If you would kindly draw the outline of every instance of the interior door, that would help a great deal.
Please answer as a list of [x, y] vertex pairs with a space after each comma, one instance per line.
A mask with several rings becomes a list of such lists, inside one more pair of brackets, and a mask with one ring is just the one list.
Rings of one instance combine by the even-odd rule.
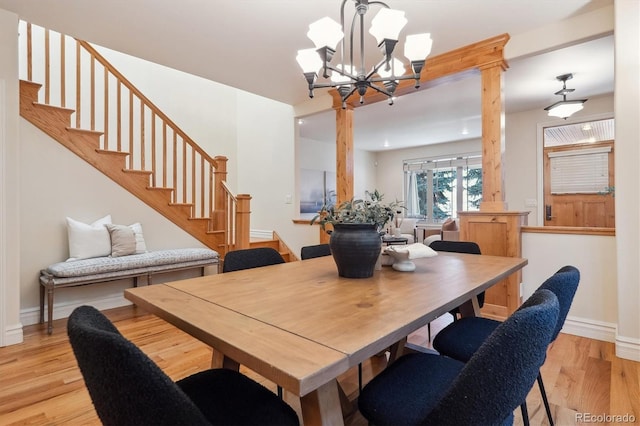
[[[613, 192], [614, 184], [614, 162], [613, 141], [599, 143], [552, 147], [544, 149], [544, 226], [596, 227], [604, 227], [611, 228], [615, 227], [615, 216]], [[607, 185], [600, 190], [587, 193], [556, 192], [552, 190], [552, 160], [554, 153], [558, 153], [581, 150], [593, 150], [599, 148], [608, 149], [607, 157], [608, 171]]]

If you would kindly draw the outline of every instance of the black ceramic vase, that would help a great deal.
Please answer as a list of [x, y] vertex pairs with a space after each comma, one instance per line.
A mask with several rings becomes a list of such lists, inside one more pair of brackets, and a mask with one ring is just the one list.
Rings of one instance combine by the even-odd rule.
[[375, 225], [371, 224], [350, 223], [348, 224], [334, 224], [334, 228], [329, 241], [331, 252], [337, 266], [339, 276], [349, 278], [367, 278], [373, 275], [376, 263], [380, 255], [382, 242], [381, 237]]

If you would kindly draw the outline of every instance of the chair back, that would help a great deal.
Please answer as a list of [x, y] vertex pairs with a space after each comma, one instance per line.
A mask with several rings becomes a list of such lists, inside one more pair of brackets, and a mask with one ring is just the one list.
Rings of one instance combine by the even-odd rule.
[[254, 248], [237, 250], [226, 253], [223, 262], [223, 273], [277, 264], [285, 263], [285, 261], [278, 251], [269, 247], [260, 247]]
[[326, 256], [330, 256], [331, 254], [330, 248], [329, 244], [319, 244], [317, 245], [306, 246], [301, 248], [301, 258], [302, 260], [320, 257]]
[[567, 316], [577, 289], [580, 279], [580, 272], [575, 266], [568, 265], [563, 267], [541, 284], [539, 289], [546, 289], [552, 291], [558, 299], [560, 309], [559, 314], [558, 322], [553, 335], [551, 341], [555, 341], [563, 326]]
[[451, 252], [462, 253], [475, 254], [480, 255], [481, 253], [480, 249], [477, 243], [468, 241], [455, 241], [441, 240], [437, 240], [430, 243], [429, 247], [436, 251]]
[[[473, 254], [480, 255], [481, 251], [477, 243], [469, 241], [459, 241], [439, 240], [430, 242], [429, 247], [436, 251], [449, 252]], [[481, 292], [477, 297], [480, 309], [484, 306], [485, 292]], [[451, 312], [455, 317], [459, 309], [453, 309]]]
[[68, 320], [67, 329], [71, 345], [98, 416], [104, 425], [140, 425], [144, 424], [165, 425], [185, 424], [204, 425], [210, 424], [193, 402], [164, 372], [135, 345], [123, 337], [111, 322], [98, 310], [89, 306], [80, 306], [73, 311]]
[[521, 307], [495, 329], [466, 364], [434, 409], [429, 412], [423, 424], [446, 425], [454, 425], [469, 424], [469, 419], [473, 419], [473, 424], [497, 425], [502, 424], [512, 417], [513, 412], [525, 399], [537, 377], [558, 320], [559, 306], [557, 297], [550, 290], [540, 289], [535, 292]]

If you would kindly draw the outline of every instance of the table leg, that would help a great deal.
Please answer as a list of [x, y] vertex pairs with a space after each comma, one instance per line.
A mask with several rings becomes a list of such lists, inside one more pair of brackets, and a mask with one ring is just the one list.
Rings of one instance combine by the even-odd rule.
[[407, 337], [405, 337], [391, 346], [390, 349], [390, 355], [388, 360], [388, 364], [391, 364], [401, 356], [403, 355], [405, 346], [407, 342]]
[[333, 379], [300, 399], [303, 421], [305, 426], [326, 425], [335, 425], [339, 426], [344, 425], [344, 421], [342, 412], [337, 380]]
[[461, 317], [477, 316], [481, 316], [479, 303], [476, 295], [469, 300], [461, 305], [460, 305], [459, 309]]
[[230, 358], [225, 356], [224, 354], [214, 349], [213, 350], [211, 368], [224, 368], [239, 371], [240, 364]]

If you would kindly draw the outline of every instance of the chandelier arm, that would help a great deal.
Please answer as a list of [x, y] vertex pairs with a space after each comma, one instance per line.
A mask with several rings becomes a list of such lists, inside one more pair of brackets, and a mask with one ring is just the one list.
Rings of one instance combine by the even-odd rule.
[[374, 66], [370, 72], [366, 75], [366, 79], [368, 80], [375, 81], [385, 81], [385, 79], [384, 78], [378, 79], [371, 79], [371, 75], [372, 76], [377, 73], [380, 67], [386, 63], [386, 60], [383, 58], [379, 63]]
[[368, 86], [377, 91], [385, 95], [385, 96], [392, 97], [393, 95], [385, 89], [373, 84], [368, 84]]
[[[344, 36], [345, 31], [344, 18], [344, 11], [345, 5], [347, 2], [347, 0], [343, 0], [340, 11], [340, 23], [343, 34], [343, 38]], [[344, 37], [341, 43], [341, 54], [340, 61], [341, 59], [342, 68], [345, 69], [345, 48]], [[354, 1], [356, 0], [351, 0]]]
[[[333, 66], [331, 64], [327, 64], [326, 67], [328, 69], [338, 73], [341, 75], [349, 78], [355, 82], [359, 79], [354, 75], [348, 72]], [[341, 83], [335, 84], [334, 86], [344, 85], [345, 83], [343, 82]], [[349, 84], [351, 83], [347, 83], [345, 84]]]
[[364, 14], [363, 14], [361, 15], [360, 16], [360, 57], [361, 65], [359, 74], [365, 74], [365, 63], [364, 42]]
[[354, 30], [355, 24], [356, 22], [357, 14], [354, 14], [351, 25], [350, 32], [349, 53], [349, 63], [352, 68], [354, 64], [353, 61], [353, 50]]

